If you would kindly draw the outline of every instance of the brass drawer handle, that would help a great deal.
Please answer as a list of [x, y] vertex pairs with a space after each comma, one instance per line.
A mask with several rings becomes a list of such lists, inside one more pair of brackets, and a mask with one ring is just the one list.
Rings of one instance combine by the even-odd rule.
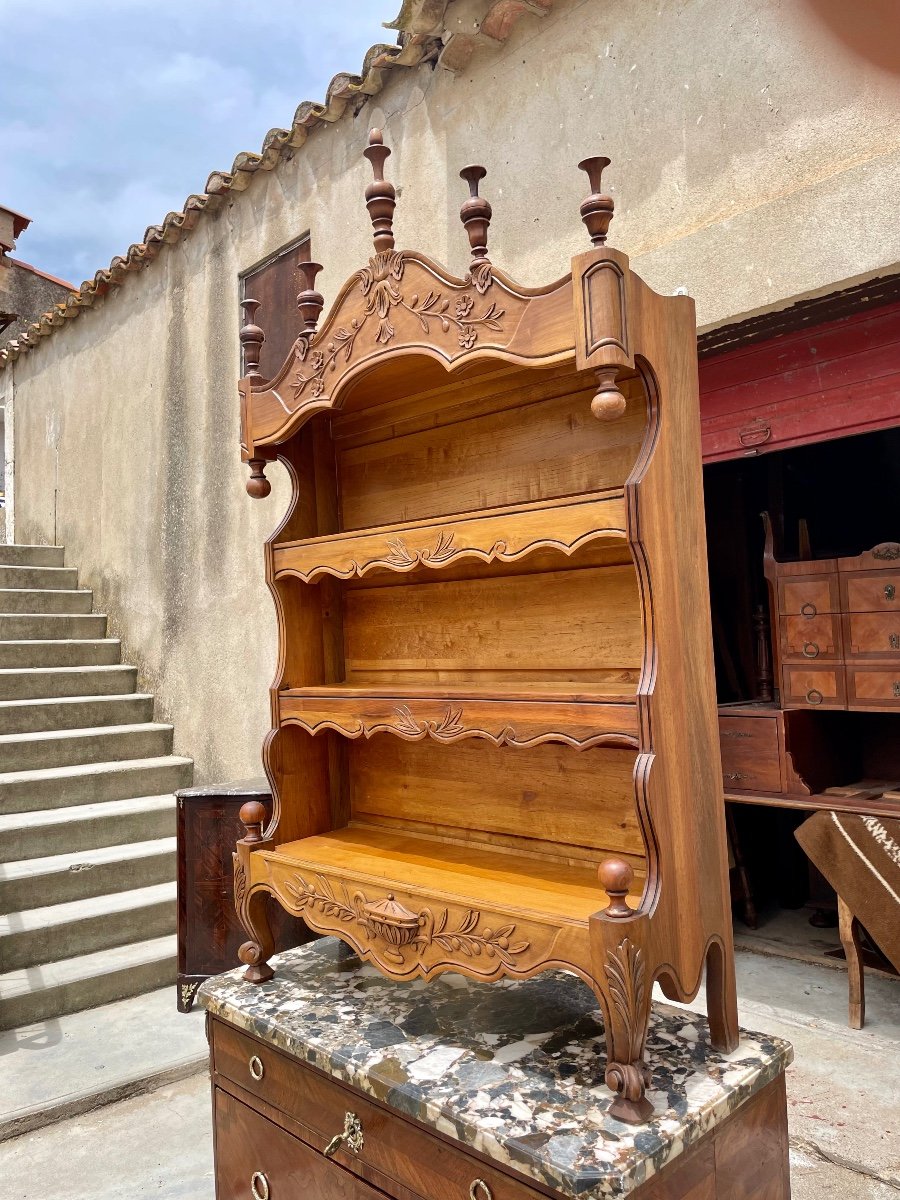
[[802, 652], [805, 657], [810, 658], [814, 658], [818, 656], [820, 652], [818, 644], [810, 642], [806, 642], [803, 646]]
[[255, 1055], [249, 1059], [249, 1071], [252, 1078], [257, 1082], [261, 1081], [264, 1075], [264, 1065], [259, 1057]]
[[344, 1130], [331, 1139], [325, 1148], [324, 1153], [325, 1158], [331, 1158], [344, 1143], [348, 1150], [355, 1154], [359, 1153], [364, 1148], [364, 1135], [361, 1122], [357, 1114], [347, 1111], [345, 1115]]
[[900, 649], [900, 634], [894, 633], [889, 635], [889, 645], [891, 649]]
[[810, 689], [806, 694], [806, 698], [809, 703], [813, 705], [821, 704], [824, 698], [823, 694], [817, 689]]
[[471, 1184], [469, 1188], [469, 1194], [470, 1200], [493, 1200], [493, 1196], [490, 1188], [486, 1181], [480, 1178], [476, 1178]]
[[891, 583], [885, 585], [884, 590], [884, 595], [887, 600], [892, 601], [895, 599], [896, 591], [895, 585]]
[[259, 1171], [255, 1171], [251, 1178], [251, 1194], [254, 1200], [269, 1200], [270, 1196], [270, 1189], [268, 1180], [265, 1174]]
[[803, 616], [808, 619], [811, 619], [817, 615], [817, 609], [815, 605], [810, 602], [806, 602], [801, 606], [800, 611]]

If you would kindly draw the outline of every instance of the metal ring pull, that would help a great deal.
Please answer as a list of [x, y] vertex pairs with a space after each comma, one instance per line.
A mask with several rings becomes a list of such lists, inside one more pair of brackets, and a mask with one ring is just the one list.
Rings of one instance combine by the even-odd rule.
[[817, 689], [810, 689], [806, 694], [806, 698], [809, 703], [813, 705], [817, 705], [821, 704], [824, 698], [823, 694]]
[[808, 619], [811, 619], [817, 615], [817, 609], [815, 605], [810, 602], [806, 602], [801, 606], [800, 611], [803, 616]]
[[270, 1200], [270, 1189], [268, 1180], [265, 1174], [259, 1171], [255, 1171], [251, 1178], [251, 1194], [254, 1200]]
[[360, 1119], [356, 1114], [346, 1111], [343, 1131], [331, 1139], [324, 1150], [324, 1156], [330, 1159], [345, 1142], [347, 1149], [355, 1154], [360, 1152], [364, 1146], [364, 1135]]
[[818, 656], [820, 651], [818, 644], [811, 642], [804, 643], [802, 652], [805, 657], [810, 658], [814, 658]]
[[493, 1200], [493, 1196], [490, 1188], [486, 1181], [480, 1178], [476, 1178], [471, 1184], [469, 1188], [469, 1194], [470, 1200]]
[[258, 1056], [254, 1055], [249, 1060], [249, 1071], [253, 1079], [258, 1082], [264, 1077], [264, 1064]]

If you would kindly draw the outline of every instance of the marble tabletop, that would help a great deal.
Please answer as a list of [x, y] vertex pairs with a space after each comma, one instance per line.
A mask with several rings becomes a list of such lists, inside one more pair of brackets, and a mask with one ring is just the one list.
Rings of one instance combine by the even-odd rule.
[[654, 1074], [648, 1094], [656, 1113], [647, 1125], [629, 1126], [608, 1117], [612, 1095], [604, 1084], [605, 1050], [602, 1019], [594, 996], [580, 980], [563, 972], [548, 972], [529, 980], [480, 984], [450, 973], [428, 982], [396, 983], [386, 979], [337, 939], [327, 937], [272, 959], [276, 978], [259, 986], [241, 982], [241, 968], [205, 981], [198, 996], [205, 1009], [390, 1107], [533, 1179], [571, 1197], [625, 1197], [779, 1075], [792, 1060], [792, 1047], [781, 1039], [743, 1030], [739, 1050], [726, 1056], [710, 1048], [705, 1018], [670, 1006], [654, 1005], [646, 1053]]

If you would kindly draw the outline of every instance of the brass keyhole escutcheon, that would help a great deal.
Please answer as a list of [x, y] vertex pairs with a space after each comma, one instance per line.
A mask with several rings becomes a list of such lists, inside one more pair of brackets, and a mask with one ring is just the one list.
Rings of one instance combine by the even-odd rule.
[[895, 599], [896, 593], [896, 589], [894, 584], [890, 583], [885, 585], [884, 590], [884, 595], [887, 600], [892, 601]]
[[356, 1113], [346, 1112], [343, 1131], [331, 1139], [324, 1150], [324, 1157], [331, 1158], [344, 1144], [351, 1153], [358, 1154], [364, 1148], [364, 1135], [361, 1122]]
[[893, 693], [894, 697], [900, 698], [900, 681], [893, 681]]
[[492, 1192], [486, 1181], [480, 1178], [476, 1178], [471, 1184], [469, 1188], [469, 1194], [470, 1200], [493, 1200]]
[[261, 1060], [258, 1056], [254, 1055], [249, 1059], [249, 1071], [253, 1079], [258, 1082], [261, 1081], [264, 1075], [264, 1066]]
[[806, 602], [801, 606], [800, 613], [807, 619], [811, 619], [817, 615], [817, 609], [815, 605], [810, 602]]
[[268, 1180], [265, 1174], [259, 1171], [255, 1171], [251, 1178], [251, 1194], [254, 1200], [270, 1200], [270, 1190]]
[[820, 651], [819, 647], [816, 643], [806, 642], [803, 647], [803, 655], [809, 658], [814, 658], [818, 656]]
[[821, 704], [824, 698], [823, 694], [817, 689], [810, 689], [806, 694], [807, 701], [812, 705], [817, 705]]
[[889, 645], [891, 649], [900, 649], [900, 634], [895, 633], [889, 635]]

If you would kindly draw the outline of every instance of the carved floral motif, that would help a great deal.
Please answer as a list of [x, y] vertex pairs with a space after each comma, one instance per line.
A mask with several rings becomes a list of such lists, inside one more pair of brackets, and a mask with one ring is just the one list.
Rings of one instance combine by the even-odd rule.
[[900, 559], [900, 544], [896, 543], [884, 543], [874, 548], [872, 552], [873, 558], [886, 561], [892, 561]]
[[[290, 379], [294, 399], [298, 401], [307, 389], [312, 399], [324, 393], [326, 373], [335, 370], [342, 353], [344, 362], [350, 362], [358, 333], [371, 317], [379, 321], [374, 341], [385, 346], [394, 338], [396, 331], [391, 319], [392, 309], [404, 309], [416, 318], [425, 334], [430, 334], [434, 322], [445, 333], [455, 330], [460, 349], [471, 349], [477, 342], [480, 328], [502, 332], [501, 319], [505, 312], [492, 302], [479, 314], [474, 313], [475, 301], [470, 292], [464, 293], [453, 300], [441, 291], [429, 290], [423, 297], [414, 292], [407, 301], [400, 289], [406, 261], [401, 251], [387, 250], [375, 254], [355, 277], [366, 302], [362, 318], [353, 317], [348, 327], [342, 326], [332, 333], [329, 341], [310, 356], [306, 374], [303, 367], [309, 354], [310, 342], [308, 335], [302, 333], [294, 343], [293, 352], [296, 369]], [[478, 264], [467, 277], [479, 295], [484, 295], [492, 281], [489, 264]]]
[[644, 1005], [646, 992], [644, 959], [642, 949], [625, 936], [614, 951], [607, 951], [607, 963], [606, 968], [610, 995], [625, 1031], [626, 1042], [630, 1050], [632, 1059], [638, 1059], [641, 1053], [644, 1030]]
[[297, 912], [318, 916], [362, 929], [369, 940], [383, 942], [382, 956], [398, 965], [408, 965], [407, 955], [419, 961], [430, 946], [437, 946], [447, 952], [469, 958], [496, 959], [505, 966], [514, 967], [516, 958], [531, 948], [527, 940], [512, 941], [517, 927], [512, 922], [495, 928], [483, 924], [479, 910], [467, 909], [450, 928], [450, 910], [445, 906], [436, 918], [433, 910], [425, 906], [416, 914], [395, 901], [393, 895], [371, 902], [360, 889], [351, 895], [343, 882], [338, 893], [327, 878], [317, 874], [311, 883], [297, 872], [281, 883]]

